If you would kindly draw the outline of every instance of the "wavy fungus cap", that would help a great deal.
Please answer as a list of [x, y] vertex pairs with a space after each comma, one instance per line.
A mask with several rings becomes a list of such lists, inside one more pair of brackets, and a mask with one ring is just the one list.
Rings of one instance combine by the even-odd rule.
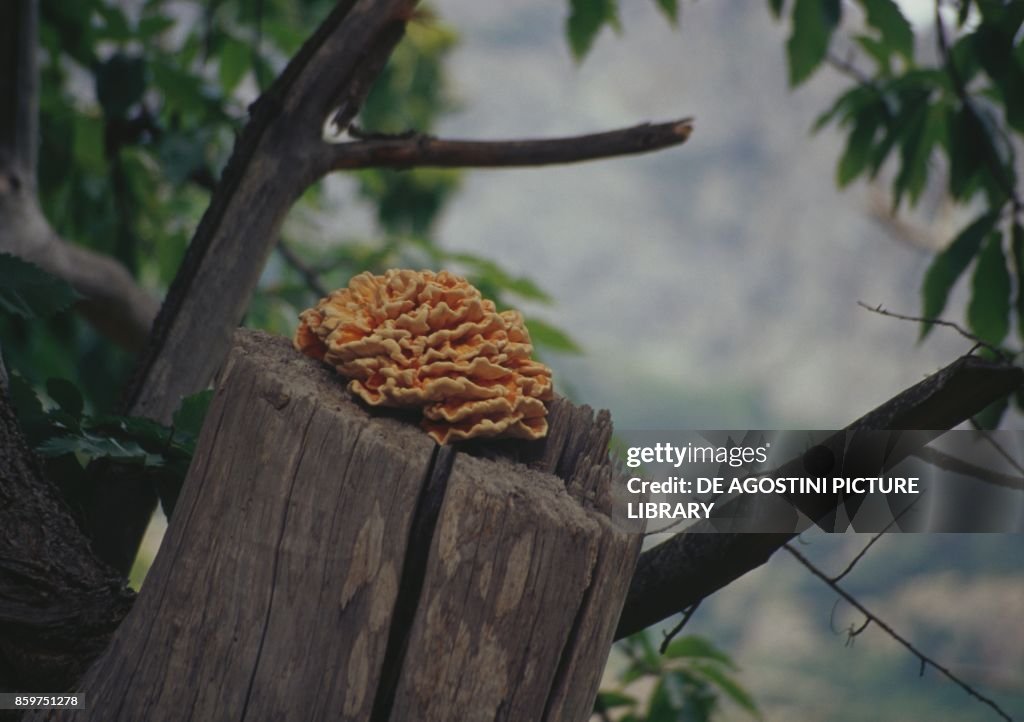
[[334, 291], [312, 308], [301, 313], [294, 339], [295, 349], [329, 364], [349, 380], [348, 388], [372, 406], [422, 407], [424, 429], [440, 444], [477, 437], [543, 438], [547, 432], [545, 400], [552, 398], [551, 370], [531, 358], [532, 342], [519, 311], [497, 311], [494, 304], [463, 278], [447, 272], [388, 270], [381, 277], [367, 272], [354, 277], [347, 287]]

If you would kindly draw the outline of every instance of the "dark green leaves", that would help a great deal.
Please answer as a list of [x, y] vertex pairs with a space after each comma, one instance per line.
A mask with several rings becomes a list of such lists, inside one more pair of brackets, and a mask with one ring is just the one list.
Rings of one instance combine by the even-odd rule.
[[999, 345], [1005, 338], [1009, 330], [1009, 322], [1011, 295], [1011, 282], [1002, 245], [1002, 234], [997, 231], [990, 234], [977, 260], [972, 280], [972, 294], [968, 309], [968, 322], [973, 332], [982, 340], [993, 345]]
[[95, 72], [97, 97], [107, 117], [118, 118], [125, 117], [131, 107], [140, 101], [148, 83], [146, 62], [140, 57], [116, 54], [99, 65]]
[[174, 427], [170, 429], [148, 419], [87, 413], [82, 394], [76, 385], [64, 379], [49, 379], [46, 384], [49, 408], [45, 408], [35, 390], [19, 374], [12, 374], [10, 387], [12, 400], [21, 425], [34, 449], [60, 472], [53, 475], [69, 499], [83, 499], [90, 485], [96, 482], [96, 467], [90, 463], [101, 459], [112, 464], [131, 466], [140, 483], [155, 483], [165, 512], [169, 517], [191, 460], [212, 392], [205, 391], [186, 397], [174, 416]]
[[223, 91], [228, 94], [234, 90], [245, 74], [251, 63], [252, 52], [249, 46], [232, 36], [227, 36], [224, 41], [220, 50], [219, 59], [218, 75]]
[[[927, 318], [936, 318], [941, 315], [953, 286], [978, 252], [984, 239], [993, 229], [998, 219], [998, 212], [986, 214], [965, 228], [954, 240], [947, 249], [936, 256], [926, 273], [922, 288], [923, 302], [923, 316]], [[922, 325], [920, 337], [923, 339], [931, 329], [931, 324]]]
[[77, 387], [71, 382], [65, 379], [54, 378], [48, 380], [46, 386], [47, 393], [50, 397], [60, 408], [65, 413], [76, 419], [80, 418], [84, 410], [84, 401]]
[[557, 352], [578, 354], [582, 352], [580, 347], [568, 334], [552, 325], [535, 318], [529, 318], [526, 323], [533, 345], [539, 348], [552, 350]]
[[678, 22], [679, 9], [678, 6], [678, 0], [655, 0], [659, 8], [670, 22], [674, 25]]
[[787, 44], [790, 75], [790, 84], [795, 87], [809, 78], [826, 57], [832, 35], [839, 22], [841, 15], [840, 0], [796, 0], [792, 15], [792, 32]]
[[1011, 242], [1016, 284], [1016, 300], [1015, 305], [1018, 327], [1018, 335], [1024, 340], [1024, 227], [1019, 222], [1013, 224], [1011, 235]]
[[600, 711], [615, 709], [624, 715], [615, 718], [635, 722], [676, 722], [680, 720], [710, 722], [719, 710], [721, 696], [728, 698], [754, 718], [760, 718], [760, 713], [752, 697], [730, 674], [736, 670], [731, 658], [706, 639], [694, 636], [681, 637], [669, 645], [663, 657], [659, 654], [646, 631], [620, 641], [615, 648], [616, 654], [625, 657], [625, 664], [617, 678], [619, 685], [631, 685], [639, 680], [654, 687], [646, 706], [622, 689], [601, 690], [596, 708]]
[[173, 417], [173, 424], [175, 432], [185, 434], [193, 439], [197, 439], [207, 412], [208, 408], [213, 396], [213, 390], [206, 390], [190, 395], [184, 399]]
[[69, 307], [79, 295], [64, 281], [48, 274], [38, 267], [10, 254], [0, 253], [0, 310], [17, 315], [25, 319], [45, 318]]
[[577, 60], [581, 60], [589, 52], [597, 35], [605, 25], [617, 26], [617, 0], [570, 0], [570, 13], [566, 23], [566, 32], [572, 54]]
[[879, 31], [881, 46], [890, 52], [895, 52], [902, 56], [906, 61], [912, 62], [914, 54], [914, 34], [911, 26], [902, 13], [894, 0], [859, 0], [865, 11], [868, 25]]

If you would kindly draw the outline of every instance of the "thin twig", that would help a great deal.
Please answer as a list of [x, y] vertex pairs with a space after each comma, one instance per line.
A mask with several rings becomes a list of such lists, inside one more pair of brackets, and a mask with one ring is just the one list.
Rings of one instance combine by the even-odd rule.
[[971, 425], [976, 431], [980, 432], [982, 436], [994, 449], [1002, 457], [1022, 475], [1024, 475], [1024, 468], [999, 442], [995, 440], [987, 429], [983, 429], [973, 416], [970, 420]]
[[934, 466], [955, 473], [960, 474], [1001, 487], [1018, 490], [1024, 490], [1024, 477], [1001, 473], [971, 463], [932, 448], [926, 447], [913, 452], [913, 455]]
[[837, 583], [852, 571], [855, 566], [873, 545], [890, 529], [898, 522], [900, 518], [904, 515], [916, 504], [920, 497], [916, 497], [914, 501], [903, 509], [879, 532], [872, 538], [858, 554], [854, 557], [843, 571], [830, 579], [832, 583]]
[[[882, 629], [892, 638], [920, 660], [922, 673], [926, 666], [931, 666], [970, 695], [993, 709], [1002, 719], [1013, 722], [1012, 718], [994, 701], [980, 693], [949, 670], [919, 650], [876, 615], [871, 612], [851, 595], [834, 582], [808, 559], [788, 543], [783, 546], [790, 553], [813, 574], [819, 578], [840, 596], [872, 622]], [[861, 631], [867, 625], [862, 625]]]
[[316, 272], [305, 263], [288, 245], [283, 239], [279, 239], [277, 246], [277, 250], [286, 262], [290, 266], [300, 274], [308, 287], [320, 297], [325, 297], [329, 295], [329, 292]]
[[901, 320], [938, 325], [951, 328], [968, 340], [972, 341], [976, 347], [983, 347], [998, 355], [1004, 362], [1009, 360], [1013, 357], [1002, 349], [983, 340], [954, 322], [939, 318], [931, 318], [901, 314], [887, 310], [882, 305], [872, 306], [858, 299], [857, 304], [869, 311], [885, 316]]
[[546, 139], [479, 141], [441, 139], [419, 133], [411, 132], [391, 136], [359, 132], [360, 139], [338, 143], [322, 143], [311, 149], [315, 156], [306, 160], [319, 176], [333, 171], [375, 167], [406, 168], [421, 167], [496, 167], [535, 166], [570, 163], [655, 151], [684, 143], [690, 137], [694, 126], [691, 118], [679, 120], [656, 124], [646, 124], [594, 134]]
[[699, 606], [702, 600], [698, 600], [692, 604], [683, 611], [683, 617], [679, 623], [669, 632], [665, 633], [659, 649], [660, 653], [664, 655], [671, 641], [679, 634], [689, 621]]
[[839, 57], [836, 53], [830, 51], [826, 57], [826, 62], [839, 72], [849, 77], [862, 85], [877, 89], [877, 85], [873, 79], [866, 73], [856, 67], [853, 63], [852, 57], [844, 58]]

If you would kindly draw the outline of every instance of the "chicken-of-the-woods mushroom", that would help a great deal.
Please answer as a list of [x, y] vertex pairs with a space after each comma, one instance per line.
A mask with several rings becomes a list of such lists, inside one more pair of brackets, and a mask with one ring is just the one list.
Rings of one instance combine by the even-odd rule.
[[500, 311], [465, 279], [452, 273], [392, 269], [379, 276], [368, 272], [355, 276], [346, 288], [335, 290], [313, 307], [302, 312], [293, 342], [296, 350], [325, 362], [349, 379], [348, 388], [371, 406], [422, 407], [424, 429], [440, 444], [478, 437], [542, 438], [547, 432], [545, 400], [552, 398], [551, 369], [531, 358], [532, 343], [520, 312]]

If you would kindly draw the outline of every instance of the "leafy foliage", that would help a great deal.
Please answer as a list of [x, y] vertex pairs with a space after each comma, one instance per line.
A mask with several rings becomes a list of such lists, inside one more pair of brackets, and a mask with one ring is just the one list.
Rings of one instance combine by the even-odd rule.
[[[842, 187], [859, 178], [876, 179], [884, 167], [893, 167], [891, 191], [895, 213], [905, 200], [916, 206], [926, 187], [944, 172], [950, 199], [976, 216], [933, 260], [922, 283], [923, 317], [931, 320], [942, 314], [954, 285], [973, 265], [966, 324], [979, 339], [993, 346], [1004, 344], [1013, 326], [1024, 341], [1024, 244], [1019, 231], [1024, 211], [1024, 201], [1018, 185], [1016, 158], [1024, 133], [1024, 0], [960, 0], [954, 25], [939, 11], [928, 34], [935, 37], [936, 54], [917, 53], [915, 32], [893, 0], [856, 0], [867, 32], [847, 38], [861, 53], [849, 61], [832, 54], [833, 32], [841, 19], [830, 14], [833, 9], [843, 12], [845, 7], [827, 0], [796, 0], [792, 8], [793, 38], [802, 33], [813, 36], [796, 55], [789, 44], [790, 81], [797, 86], [827, 59], [856, 81], [817, 122], [816, 129], [831, 123], [846, 131], [846, 145], [837, 167], [837, 184]], [[786, 6], [779, 0], [768, 0], [771, 11], [780, 18]], [[985, 423], [997, 422], [1004, 406], [986, 411]], [[922, 323], [921, 338], [927, 335], [933, 324]]]
[[[55, 480], [73, 507], [87, 499], [96, 484], [102, 483], [101, 477], [110, 473], [110, 466], [132, 467], [139, 484], [152, 483], [158, 488], [165, 513], [170, 517], [190, 462], [212, 393], [205, 391], [186, 398], [175, 415], [173, 428], [168, 428], [147, 419], [86, 413], [85, 401], [76, 385], [65, 379], [50, 379], [45, 383], [47, 405], [26, 378], [14, 373], [10, 380], [11, 399], [30, 444], [47, 462], [48, 475]], [[99, 467], [92, 463], [101, 460], [107, 463], [107, 467]]]
[[[617, 674], [618, 687], [600, 691], [594, 708], [603, 714], [614, 710], [621, 722], [667, 722], [681, 720], [700, 722], [713, 719], [721, 707], [721, 699], [728, 699], [752, 717], [760, 720], [760, 713], [752, 697], [732, 676], [737, 667], [728, 656], [705, 639], [695, 636], [680, 637], [669, 644], [661, 657], [651, 640], [650, 633], [645, 631], [635, 634], [616, 645], [616, 651], [625, 658], [625, 667]], [[645, 687], [645, 682], [654, 686], [645, 704], [631, 690]]]
[[64, 281], [46, 273], [36, 266], [10, 254], [0, 252], [0, 310], [16, 315], [26, 320], [40, 319], [48, 317], [69, 307], [77, 297], [75, 291]]
[[[162, 295], [172, 280], [245, 119], [248, 104], [266, 87], [335, 4], [330, 0], [217, 0], [144, 0], [128, 5], [115, 0], [41, 1], [39, 197], [47, 218], [62, 237], [118, 259], [155, 295]], [[342, 286], [355, 272], [445, 262], [436, 233], [437, 220], [461, 185], [458, 171], [418, 170], [409, 172], [369, 171], [357, 174], [357, 200], [368, 206], [377, 223], [366, 235], [336, 234], [325, 240], [323, 216], [329, 208], [319, 186], [304, 195], [294, 215], [312, 222], [287, 222], [282, 236], [328, 287]], [[76, 384], [90, 405], [103, 413], [113, 410], [132, 366], [132, 359], [72, 314], [58, 314], [41, 324], [2, 313], [0, 328], [9, 365], [45, 377], [64, 377]], [[431, 129], [439, 117], [457, 107], [445, 82], [444, 61], [457, 42], [456, 34], [437, 21], [414, 21], [369, 97], [358, 123], [376, 132]], [[268, 267], [245, 322], [276, 333], [291, 334], [299, 311], [317, 300], [302, 272], [276, 258]], [[523, 298], [501, 273], [486, 275], [504, 306]], [[4, 284], [0, 302], [8, 311], [22, 303], [30, 277], [24, 275], [21, 286]], [[63, 297], [53, 289], [43, 293], [56, 303]]]

